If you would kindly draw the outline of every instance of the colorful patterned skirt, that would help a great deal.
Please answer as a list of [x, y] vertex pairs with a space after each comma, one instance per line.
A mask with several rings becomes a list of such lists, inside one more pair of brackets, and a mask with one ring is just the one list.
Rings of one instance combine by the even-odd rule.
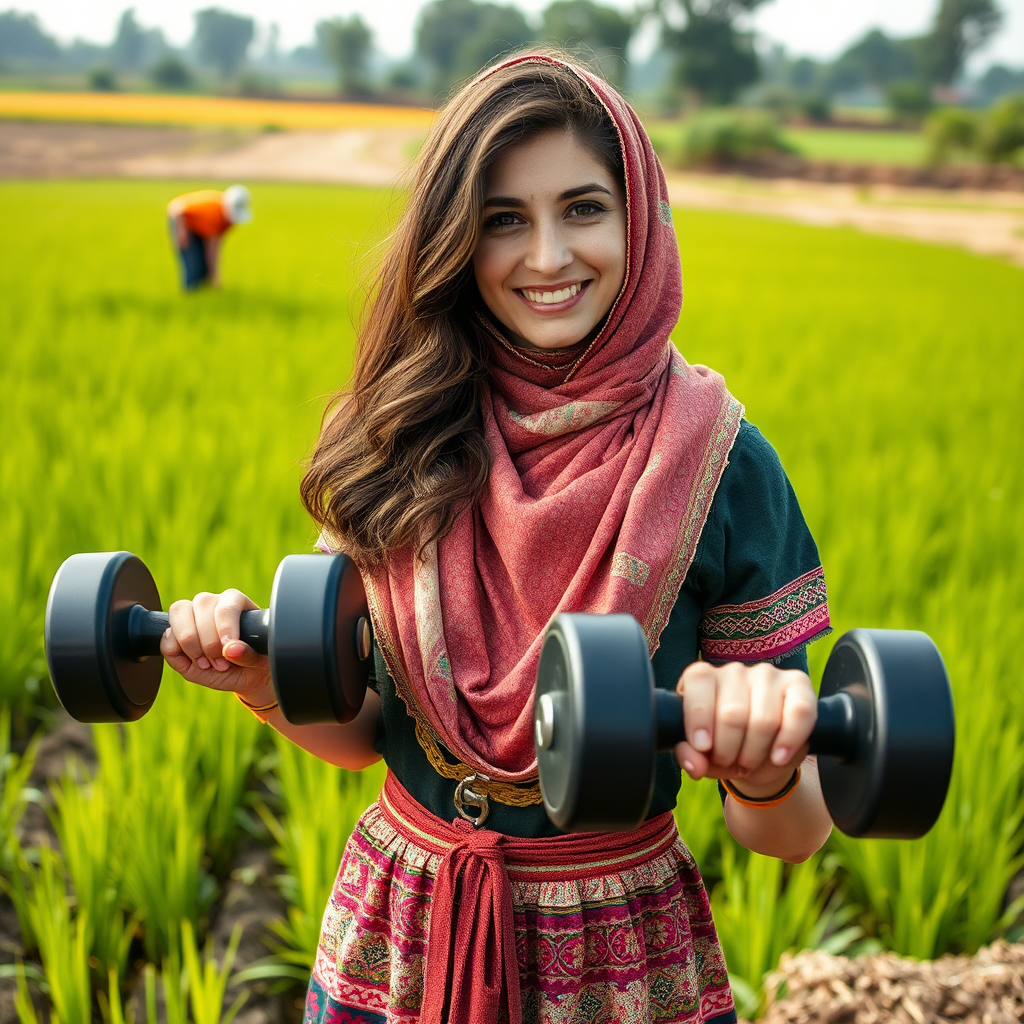
[[[566, 836], [542, 841], [495, 837], [501, 848], [502, 883], [512, 892], [508, 932], [519, 972], [514, 1011], [497, 1013], [494, 1018], [521, 1017], [523, 1024], [589, 1023], [730, 1024], [736, 1019], [726, 968], [701, 876], [670, 815], [662, 815], [627, 836]], [[402, 1024], [420, 1021], [429, 976], [427, 953], [431, 906], [451, 906], [437, 891], [453, 847], [464, 847], [458, 829], [421, 809], [390, 774], [379, 801], [364, 813], [346, 848], [323, 922], [319, 948], [306, 1000], [305, 1024]], [[485, 914], [486, 900], [480, 906], [461, 879], [454, 888], [456, 910], [471, 900], [475, 912]], [[467, 945], [463, 925], [449, 929], [459, 945]], [[547, 858], [535, 856], [539, 846], [557, 851]], [[466, 826], [471, 845], [479, 837]], [[420, 810], [415, 816], [405, 813], [411, 805]], [[448, 1001], [439, 1019], [448, 1019]]]

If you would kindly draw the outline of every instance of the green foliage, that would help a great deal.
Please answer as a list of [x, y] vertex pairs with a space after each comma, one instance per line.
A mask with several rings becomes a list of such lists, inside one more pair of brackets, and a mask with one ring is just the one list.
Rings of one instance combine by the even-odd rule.
[[[1024, 496], [1024, 447], [1017, 410], [1024, 386], [1022, 274], [1017, 268], [938, 247], [719, 213], [677, 210], [688, 298], [676, 337], [689, 360], [715, 366], [780, 453], [820, 547], [837, 634], [855, 625], [925, 629], [938, 641], [954, 684], [959, 745], [949, 803], [932, 836], [906, 845], [831, 839], [824, 856], [795, 869], [726, 858], [716, 787], [683, 782], [677, 814], [683, 834], [715, 888], [715, 907], [730, 959], [755, 1000], [769, 935], [743, 937], [739, 923], [757, 924], [763, 893], [782, 892], [770, 910], [792, 944], [826, 942], [856, 926], [870, 939], [919, 956], [973, 948], [1005, 930], [1014, 911], [1001, 903], [1020, 861], [1024, 798], [1024, 697], [1017, 686], [1016, 638], [1024, 632], [1024, 541], [1018, 519]], [[316, 534], [296, 502], [299, 476], [328, 393], [347, 379], [353, 357], [353, 283], [372, 263], [372, 242], [386, 232], [397, 205], [389, 194], [341, 188], [254, 186], [260, 218], [225, 243], [223, 292], [181, 296], [162, 215], [165, 202], [186, 183], [120, 182], [2, 183], [6, 228], [19, 244], [0, 249], [0, 387], [6, 404], [0, 422], [0, 531], [6, 555], [0, 562], [0, 703], [20, 701], [40, 656], [42, 610], [55, 567], [73, 550], [135, 550], [152, 566], [165, 600], [235, 585], [265, 604], [274, 568], [284, 554], [309, 549]], [[125, 918], [138, 912], [156, 964], [177, 955], [179, 980], [185, 969], [170, 911], [199, 926], [213, 877], [227, 864], [264, 730], [225, 695], [198, 690], [168, 672], [152, 714], [124, 729], [97, 726], [98, 779], [62, 806], [75, 807], [66, 826], [73, 891], [99, 891], [100, 872], [71, 868], [77, 857], [107, 855], [123, 880]], [[291, 910], [279, 927], [280, 956], [267, 972], [303, 971], [350, 823], [374, 796], [380, 769], [356, 779], [285, 746], [281, 747], [270, 816]], [[69, 900], [62, 867], [41, 850], [37, 866], [19, 851], [6, 879], [29, 947], [37, 930], [71, 954], [90, 925]], [[4, 808], [23, 801], [25, 762], [0, 757]], [[106, 838], [84, 836], [87, 807], [99, 808], [96, 786], [103, 790], [110, 827]], [[841, 915], [825, 930], [805, 927], [818, 904]], [[819, 676], [829, 643], [811, 647], [812, 676]], [[65, 989], [78, 970], [66, 952]]]
[[15, 832], [31, 795], [26, 787], [33, 767], [41, 735], [34, 738], [23, 755], [19, 756], [11, 752], [11, 712], [8, 706], [0, 704], [0, 888], [4, 878], [12, 873], [17, 846]]
[[254, 18], [242, 16], [216, 7], [210, 7], [194, 12], [195, 28], [192, 43], [201, 62], [216, 69], [224, 80], [232, 78], [244, 61], [255, 34]]
[[117, 81], [114, 73], [110, 68], [104, 67], [95, 67], [89, 73], [88, 78], [89, 88], [94, 91], [107, 92], [117, 91]]
[[931, 32], [923, 41], [924, 63], [931, 81], [943, 84], [952, 84], [960, 74], [969, 56], [983, 46], [999, 28], [1003, 19], [1003, 13], [995, 0], [941, 0]]
[[918, 126], [932, 108], [932, 101], [929, 88], [920, 81], [907, 79], [893, 82], [886, 87], [885, 93], [887, 105], [894, 119], [899, 123], [906, 126]]
[[119, 797], [110, 793], [102, 777], [90, 783], [82, 783], [81, 768], [71, 765], [52, 790], [53, 801], [50, 818], [59, 841], [66, 873], [70, 882], [78, 914], [87, 918], [91, 925], [89, 953], [96, 958], [98, 968], [104, 977], [111, 969], [121, 979], [125, 969], [129, 946], [138, 922], [134, 917], [126, 922], [121, 891], [122, 885], [118, 864], [120, 848], [126, 837], [117, 831], [111, 804]]
[[42, 30], [37, 14], [21, 13], [15, 9], [0, 12], [0, 59], [52, 59], [60, 56], [60, 48], [56, 40]]
[[910, 41], [891, 38], [879, 29], [872, 29], [844, 51], [827, 72], [829, 90], [833, 93], [851, 90], [868, 86], [883, 88], [897, 81], [915, 79], [920, 72], [916, 51]]
[[[829, 584], [831, 613], [837, 635], [856, 625], [924, 629], [938, 642], [952, 681], [959, 725], [951, 796], [935, 830], [923, 841], [895, 844], [832, 839], [854, 899], [867, 909], [857, 924], [890, 948], [924, 957], [978, 946], [1006, 927], [1000, 902], [1019, 862], [1024, 793], [1021, 729], [1024, 711], [1013, 640], [1024, 627], [1024, 580], [1016, 569], [1024, 555], [1024, 538], [1016, 525], [1024, 495], [1024, 444], [1015, 412], [1024, 381], [1018, 329], [1024, 318], [1022, 271], [941, 248], [692, 211], [679, 217], [688, 294], [678, 337], [689, 360], [714, 364], [747, 405], [747, 414], [777, 446], [818, 544]], [[830, 645], [825, 641], [810, 647], [812, 678], [819, 674]], [[971, 338], [970, 370], [966, 370], [963, 339]]]
[[1024, 93], [1019, 95], [1006, 97], [992, 109], [984, 120], [979, 137], [979, 148], [984, 159], [991, 163], [1013, 162], [1023, 155], [1024, 147]]
[[134, 70], [140, 66], [146, 49], [146, 34], [136, 21], [134, 8], [127, 8], [121, 14], [111, 48], [111, 57], [117, 67], [126, 70]]
[[346, 18], [337, 17], [319, 22], [315, 28], [318, 45], [328, 60], [336, 69], [340, 91], [345, 95], [355, 96], [365, 91], [367, 63], [372, 48], [373, 34], [358, 13]]
[[193, 75], [187, 65], [180, 59], [172, 54], [167, 54], [152, 65], [148, 73], [151, 80], [156, 87], [173, 91], [188, 89], [193, 83]]
[[45, 847], [39, 850], [39, 867], [26, 866], [26, 905], [28, 922], [37, 944], [45, 975], [48, 996], [53, 1008], [50, 1024], [92, 1024], [92, 992], [89, 961], [92, 927], [86, 911], [72, 912], [65, 884], [63, 863], [58, 852]]
[[680, 152], [680, 162], [686, 166], [725, 166], [752, 160], [764, 159], [792, 152], [792, 148], [785, 140], [777, 120], [769, 114], [727, 110], [723, 111], [705, 111], [695, 116], [686, 124]]
[[342, 851], [359, 817], [376, 798], [384, 778], [383, 763], [359, 773], [346, 772], [322, 761], [274, 733], [277, 762], [274, 789], [282, 813], [279, 821], [264, 804], [257, 807], [275, 842], [275, 855], [285, 871], [278, 882], [288, 905], [287, 919], [272, 926], [278, 940], [274, 944], [274, 955], [269, 961], [243, 974], [244, 978], [277, 977], [307, 978], [315, 958], [323, 912], [332, 890]]
[[828, 881], [837, 866], [834, 857], [816, 855], [803, 864], [786, 866], [781, 860], [746, 852], [730, 839], [722, 837], [722, 881], [713, 891], [711, 904], [716, 927], [725, 955], [738, 1011], [747, 1018], [763, 1012], [765, 1001], [764, 976], [776, 967], [783, 952], [807, 948], [821, 948], [836, 954], [845, 952], [861, 935], [859, 927], [849, 924], [858, 909], [850, 905], [842, 906], [841, 896]]
[[238, 996], [227, 1012], [223, 1012], [224, 997], [242, 932], [242, 926], [237, 924], [229, 940], [222, 963], [218, 965], [213, 950], [212, 940], [208, 938], [201, 962], [195, 936], [190, 921], [184, 920], [181, 924], [181, 948], [187, 975], [189, 996], [194, 1024], [230, 1024], [247, 998], [249, 993], [245, 990]]
[[935, 164], [946, 163], [953, 155], [964, 154], [974, 155], [989, 163], [1014, 163], [1024, 152], [1024, 95], [1006, 97], [987, 112], [982, 114], [958, 108], [945, 108], [934, 112], [927, 121], [925, 129], [929, 144], [929, 161]]
[[554, 0], [543, 11], [542, 33], [546, 40], [571, 51], [581, 51], [585, 55], [592, 55], [597, 58], [603, 72], [613, 83], [621, 86], [626, 68], [626, 51], [638, 22], [618, 10], [589, 0]]
[[521, 11], [515, 6], [476, 2], [476, 0], [432, 0], [420, 9], [415, 36], [416, 53], [425, 59], [433, 69], [434, 87], [438, 92], [446, 92], [456, 83], [476, 73], [498, 56], [521, 46], [533, 38], [533, 34]]
[[[738, 17], [760, 5], [765, 0], [714, 0], [700, 5], [691, 0], [665, 0], [657, 5], [662, 14], [662, 41], [676, 56], [676, 78], [679, 85], [696, 93], [706, 102], [714, 104], [729, 104], [739, 91], [757, 81], [760, 71], [758, 59], [751, 35], [738, 30], [735, 23]], [[685, 19], [681, 29], [669, 14], [672, 8]]]
[[977, 144], [979, 128], [979, 118], [975, 113], [958, 108], [943, 108], [933, 112], [928, 118], [925, 125], [925, 132], [928, 142], [928, 162], [935, 165], [946, 163], [954, 154], [971, 152]]

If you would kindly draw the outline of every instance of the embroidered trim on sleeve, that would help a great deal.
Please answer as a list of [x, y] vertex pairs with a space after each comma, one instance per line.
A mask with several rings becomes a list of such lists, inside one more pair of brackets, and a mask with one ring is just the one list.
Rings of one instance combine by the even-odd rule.
[[826, 586], [823, 568], [819, 566], [763, 599], [739, 605], [719, 605], [706, 612], [699, 626], [701, 652], [705, 660], [751, 662], [777, 659], [806, 644], [811, 640], [830, 631]]

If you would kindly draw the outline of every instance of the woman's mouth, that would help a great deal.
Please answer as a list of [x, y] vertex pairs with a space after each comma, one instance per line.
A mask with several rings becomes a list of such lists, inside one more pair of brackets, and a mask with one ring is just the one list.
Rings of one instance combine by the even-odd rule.
[[532, 309], [545, 312], [557, 312], [570, 308], [575, 304], [591, 282], [589, 280], [575, 283], [552, 289], [532, 288], [520, 288], [515, 290]]

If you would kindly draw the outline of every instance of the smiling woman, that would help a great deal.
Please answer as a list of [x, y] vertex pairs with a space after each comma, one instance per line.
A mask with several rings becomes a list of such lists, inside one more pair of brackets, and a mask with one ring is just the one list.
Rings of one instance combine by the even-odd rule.
[[626, 223], [624, 182], [613, 161], [595, 156], [595, 148], [565, 130], [553, 130], [499, 155], [485, 181], [484, 228], [473, 256], [474, 277], [481, 297], [513, 343], [542, 350], [561, 349], [588, 340], [600, 326], [624, 284], [626, 261]]
[[[353, 383], [328, 416], [303, 483], [303, 499], [322, 531], [320, 547], [346, 550], [360, 565], [374, 624], [378, 718], [372, 747], [390, 769], [380, 801], [365, 814], [347, 847], [327, 911], [307, 1002], [307, 1021], [491, 1021], [650, 1020], [665, 1024], [731, 1024], [737, 1015], [702, 879], [670, 816], [684, 768], [693, 777], [741, 778], [724, 808], [729, 829], [749, 848], [797, 862], [818, 849], [830, 829], [813, 762], [803, 763], [815, 704], [802, 647], [829, 627], [824, 582], [816, 550], [773, 450], [749, 424], [717, 373], [688, 365], [670, 341], [682, 304], [680, 261], [663, 172], [636, 115], [618, 94], [586, 69], [551, 54], [510, 59], [468, 83], [439, 115], [421, 152], [410, 200], [386, 254], [360, 338]], [[645, 632], [660, 687], [686, 682], [688, 741], [661, 759], [649, 818], [625, 834], [559, 835], [540, 804], [531, 702], [542, 637], [553, 617], [564, 610], [631, 613]], [[712, 632], [733, 660], [763, 664], [682, 673], [700, 654], [713, 659]], [[753, 635], [736, 642], [734, 607], [752, 609]], [[338, 750], [356, 739], [339, 726]]]

